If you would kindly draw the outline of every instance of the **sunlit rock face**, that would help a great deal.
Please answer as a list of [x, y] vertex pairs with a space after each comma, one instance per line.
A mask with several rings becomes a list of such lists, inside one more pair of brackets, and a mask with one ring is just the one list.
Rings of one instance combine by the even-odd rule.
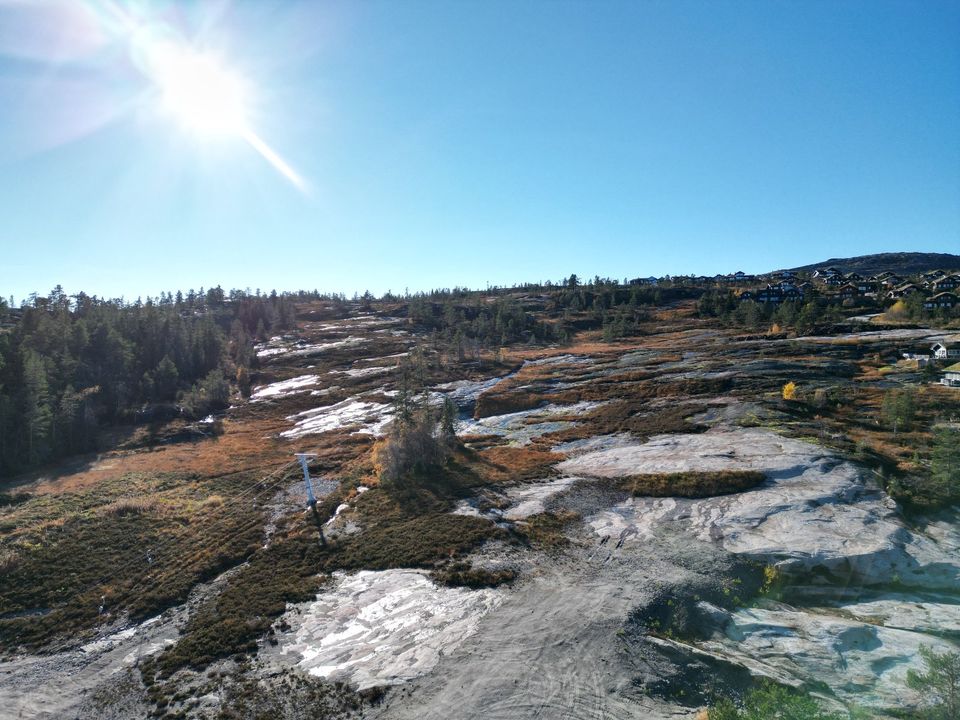
[[[923, 644], [941, 653], [957, 650], [952, 644], [937, 637], [876, 622], [867, 622], [810, 608], [800, 609], [771, 603], [764, 607], [739, 610], [734, 613], [717, 613], [720, 627], [714, 639], [702, 644], [703, 648], [749, 668], [754, 672], [795, 686], [802, 680], [815, 680], [825, 684], [842, 699], [873, 707], [906, 708], [917, 706], [922, 699], [907, 686], [906, 677], [910, 670], [924, 670], [919, 648]], [[956, 620], [956, 605], [949, 614]]]
[[618, 477], [636, 474], [692, 471], [758, 470], [769, 478], [762, 487], [738, 494], [699, 500], [672, 498], [633, 498], [587, 519], [597, 533], [627, 542], [651, 539], [664, 522], [680, 523], [699, 539], [715, 541], [731, 552], [749, 554], [776, 564], [788, 572], [820, 572], [831, 578], [877, 586], [893, 582], [926, 589], [954, 589], [960, 576], [960, 559], [934, 538], [907, 530], [886, 495], [865, 483], [860, 469], [813, 444], [783, 437], [759, 428], [715, 429], [703, 434], [658, 436], [643, 444], [617, 445], [580, 455], [558, 465], [561, 472], [596, 477]]

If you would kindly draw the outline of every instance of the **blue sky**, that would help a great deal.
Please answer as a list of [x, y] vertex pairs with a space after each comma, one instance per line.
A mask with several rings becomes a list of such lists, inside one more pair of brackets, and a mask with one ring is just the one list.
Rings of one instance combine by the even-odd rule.
[[890, 251], [960, 252], [960, 2], [780, 2], [493, 2], [489, 1], [116, 3], [124, 14], [163, 30], [197, 52], [211, 53], [250, 89], [249, 125], [305, 182], [301, 191], [241, 137], [193, 134], [164, 112], [124, 33], [104, 21], [108, 0], [0, 0], [0, 295], [20, 297], [62, 283], [68, 291], [130, 297], [204, 286], [379, 292], [557, 279], [569, 274], [614, 276], [768, 270], [841, 256]]

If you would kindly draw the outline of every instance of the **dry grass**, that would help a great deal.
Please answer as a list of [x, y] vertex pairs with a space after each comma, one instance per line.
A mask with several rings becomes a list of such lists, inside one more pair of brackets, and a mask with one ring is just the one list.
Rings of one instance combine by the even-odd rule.
[[170, 512], [174, 509], [168, 504], [159, 502], [152, 498], [138, 497], [136, 498], [122, 498], [98, 509], [100, 513], [117, 517], [129, 515], [139, 515], [149, 513], [165, 514], [164, 511]]
[[555, 465], [563, 459], [562, 455], [532, 446], [519, 447], [505, 446], [495, 446], [473, 453], [463, 454], [463, 464], [485, 485], [506, 484], [543, 479], [556, 474]]
[[491, 570], [483, 568], [476, 568], [465, 562], [453, 562], [431, 572], [431, 577], [435, 582], [452, 587], [466, 587], [475, 588], [494, 587], [511, 582], [516, 579], [517, 575], [516, 571], [509, 569]]
[[20, 554], [15, 549], [3, 548], [0, 551], [0, 572], [6, 573], [11, 571], [20, 563]]
[[679, 404], [650, 410], [645, 402], [630, 400], [622, 400], [603, 405], [577, 418], [578, 425], [548, 434], [534, 441], [533, 445], [546, 444], [552, 445], [557, 443], [589, 438], [594, 436], [621, 433], [629, 433], [642, 439], [661, 434], [688, 433], [702, 432], [706, 428], [690, 422], [689, 418], [703, 411], [707, 406], [698, 404]]
[[569, 542], [563, 532], [564, 526], [581, 518], [579, 514], [568, 510], [554, 512], [545, 512], [533, 515], [516, 524], [515, 531], [521, 538], [532, 545], [543, 548], [555, 548], [565, 545]]
[[655, 474], [645, 474], [630, 476], [618, 482], [620, 487], [635, 496], [700, 498], [737, 493], [757, 487], [765, 481], [765, 474], [755, 471], [718, 471], [714, 472], [686, 472]]
[[476, 419], [534, 409], [544, 405], [547, 401], [543, 394], [527, 392], [499, 392], [493, 393], [488, 392], [480, 395], [476, 403], [474, 417]]

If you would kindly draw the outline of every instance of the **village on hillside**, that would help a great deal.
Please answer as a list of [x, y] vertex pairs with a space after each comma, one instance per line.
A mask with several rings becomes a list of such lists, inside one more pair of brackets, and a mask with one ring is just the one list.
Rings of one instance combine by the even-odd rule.
[[633, 285], [666, 286], [691, 286], [707, 288], [729, 288], [741, 302], [750, 300], [761, 303], [802, 302], [814, 296], [849, 307], [882, 310], [891, 306], [898, 300], [915, 298], [917, 303], [926, 310], [951, 310], [959, 305], [957, 290], [960, 286], [960, 273], [937, 269], [910, 277], [887, 271], [865, 278], [857, 272], [844, 273], [840, 268], [830, 266], [809, 273], [785, 270], [763, 275], [752, 275], [739, 271], [729, 274], [711, 276], [676, 276], [636, 278], [629, 282]]
[[[662, 288], [687, 287], [725, 296], [728, 305], [753, 306], [755, 317], [777, 318], [777, 310], [789, 306], [796, 308], [806, 306], [819, 314], [829, 312], [834, 319], [900, 324], [935, 319], [948, 328], [960, 321], [960, 273], [947, 269], [935, 269], [911, 275], [885, 271], [865, 277], [856, 271], [846, 272], [838, 266], [825, 266], [810, 271], [782, 270], [760, 275], [752, 275], [740, 271], [712, 276], [675, 276], [635, 278], [629, 281], [630, 285]], [[947, 387], [960, 388], [960, 334], [946, 337], [934, 344], [904, 347], [901, 354], [903, 360], [928, 373], [927, 377]]]

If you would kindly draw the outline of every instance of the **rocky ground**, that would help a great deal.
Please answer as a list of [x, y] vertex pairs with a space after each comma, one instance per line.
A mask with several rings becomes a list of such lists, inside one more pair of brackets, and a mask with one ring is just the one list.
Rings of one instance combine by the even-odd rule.
[[[686, 320], [623, 343], [516, 350], [501, 359], [431, 369], [426, 380], [432, 402], [453, 398], [461, 414], [456, 430], [465, 447], [461, 463], [482, 480], [467, 486], [442, 512], [489, 527], [490, 537], [454, 558], [470, 567], [511, 572], [512, 582], [476, 589], [443, 585], [430, 572], [452, 561], [448, 556], [400, 567], [380, 560], [328, 573], [314, 599], [288, 603], [254, 653], [221, 658], [174, 675], [159, 704], [140, 668], [182, 637], [189, 620], [245, 570], [243, 564], [195, 587], [188, 600], [138, 624], [116, 616], [79, 644], [45, 652], [14, 650], [0, 665], [0, 715], [26, 718], [180, 716], [197, 717], [270, 717], [521, 718], [691, 717], [718, 695], [737, 693], [762, 676], [812, 691], [835, 709], [861, 705], [881, 716], [915, 706], [919, 699], [906, 685], [906, 672], [921, 665], [917, 649], [957, 650], [960, 636], [960, 536], [955, 513], [907, 514], [877, 484], [875, 458], [862, 452], [879, 392], [905, 377], [875, 373], [863, 363], [896, 353], [899, 344], [938, 337], [936, 329], [757, 339]], [[401, 365], [425, 343], [400, 317], [355, 313], [345, 318], [305, 319], [298, 332], [258, 345], [262, 368], [251, 395], [228, 412], [223, 444], [242, 454], [240, 437], [259, 437], [278, 461], [300, 451], [317, 452], [318, 494], [331, 500], [322, 527], [333, 547], [371, 537], [383, 489], [357, 468], [389, 426]], [[622, 483], [641, 474], [759, 472], [764, 480], [753, 489], [710, 497], [633, 497]], [[259, 507], [265, 549], [281, 541], [287, 519], [303, 512], [303, 488], [289, 475]], [[93, 485], [119, 465], [149, 462], [139, 450], [94, 461], [79, 473], [33, 480], [34, 491]], [[843, 396], [839, 409], [800, 413], [779, 395], [787, 381]], [[167, 448], [156, 461], [190, 464], [201, 452]]]

